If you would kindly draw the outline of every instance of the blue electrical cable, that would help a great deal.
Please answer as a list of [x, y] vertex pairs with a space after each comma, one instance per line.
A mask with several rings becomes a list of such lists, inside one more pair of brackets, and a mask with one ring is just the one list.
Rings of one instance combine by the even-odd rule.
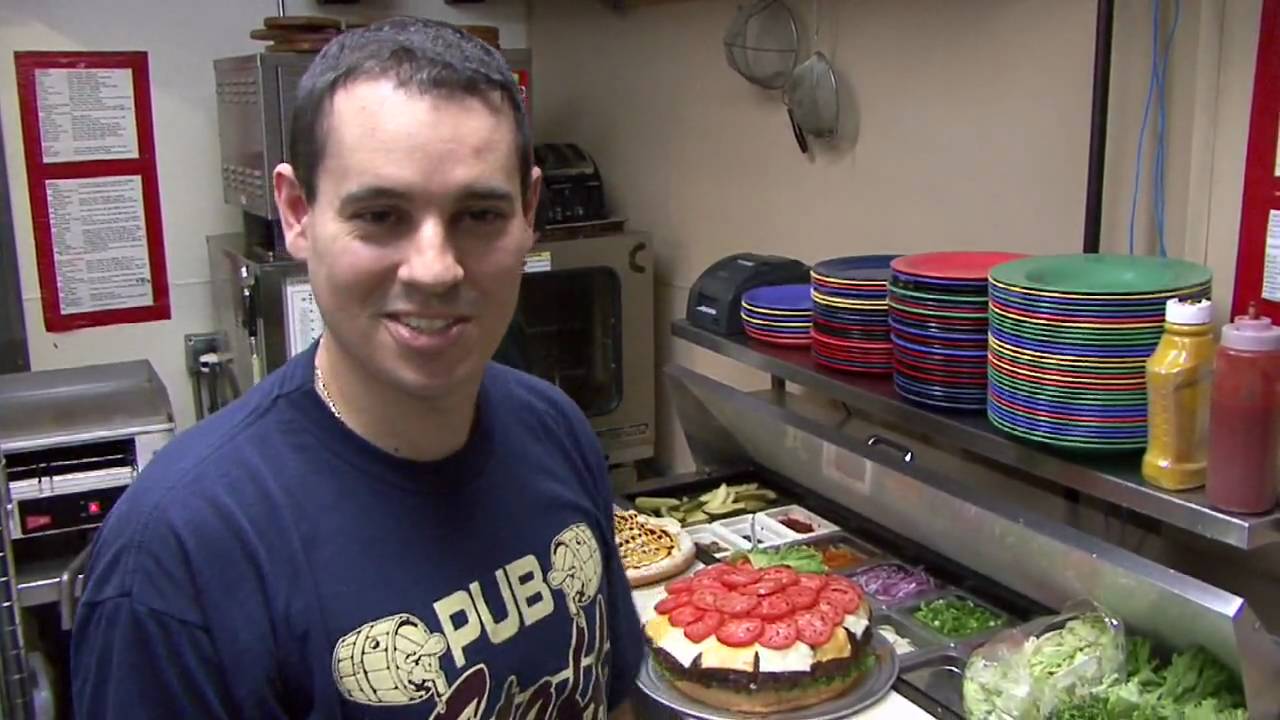
[[1142, 122], [1140, 127], [1134, 178], [1129, 225], [1129, 254], [1133, 255], [1135, 251], [1135, 233], [1136, 211], [1141, 188], [1143, 150], [1159, 68], [1159, 60], [1158, 47], [1160, 35], [1159, 30], [1160, 0], [1153, 0], [1152, 39], [1152, 62], [1151, 73]]
[[1156, 224], [1159, 253], [1162, 258], [1167, 256], [1165, 240], [1165, 221], [1166, 199], [1165, 164], [1167, 149], [1166, 124], [1167, 120], [1167, 102], [1166, 81], [1172, 45], [1180, 20], [1181, 0], [1174, 0], [1174, 15], [1170, 30], [1164, 46], [1163, 56], [1156, 81], [1159, 104], [1157, 132], [1157, 141], [1153, 198], [1156, 214]]

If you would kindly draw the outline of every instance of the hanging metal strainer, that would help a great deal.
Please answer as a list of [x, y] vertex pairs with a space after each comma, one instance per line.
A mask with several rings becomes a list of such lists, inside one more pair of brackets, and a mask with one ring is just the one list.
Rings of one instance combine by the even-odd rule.
[[724, 44], [726, 58], [730, 67], [751, 83], [764, 88], [775, 90], [782, 89], [787, 83], [799, 59], [799, 34], [795, 16], [783, 0], [756, 0], [741, 7], [725, 33]]
[[784, 89], [784, 100], [798, 126], [807, 134], [818, 138], [829, 139], [837, 135], [839, 114], [838, 88], [834, 70], [827, 56], [822, 51], [816, 51], [811, 57], [794, 70]]
[[784, 86], [783, 98], [793, 121], [805, 134], [824, 139], [829, 139], [837, 135], [839, 116], [839, 96], [836, 76], [832, 65], [826, 54], [819, 50], [820, 7], [819, 0], [813, 0], [813, 54], [795, 69]]

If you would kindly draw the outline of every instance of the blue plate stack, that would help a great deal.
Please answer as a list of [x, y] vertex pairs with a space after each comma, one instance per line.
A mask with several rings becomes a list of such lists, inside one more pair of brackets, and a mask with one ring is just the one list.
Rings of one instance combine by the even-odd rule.
[[772, 345], [787, 347], [809, 347], [813, 308], [809, 286], [804, 284], [756, 287], [744, 293], [741, 303], [741, 316], [745, 333], [751, 339]]

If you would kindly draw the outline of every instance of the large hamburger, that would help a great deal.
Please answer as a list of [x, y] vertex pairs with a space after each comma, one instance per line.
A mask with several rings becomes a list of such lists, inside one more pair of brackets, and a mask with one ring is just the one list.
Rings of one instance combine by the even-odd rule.
[[745, 561], [714, 565], [666, 585], [666, 596], [654, 606], [656, 614], [644, 627], [656, 665], [679, 691], [705, 704], [736, 712], [769, 714], [811, 706], [839, 696], [855, 686], [874, 659], [869, 649], [871, 612], [860, 591], [847, 578], [800, 571], [785, 565], [760, 569]]

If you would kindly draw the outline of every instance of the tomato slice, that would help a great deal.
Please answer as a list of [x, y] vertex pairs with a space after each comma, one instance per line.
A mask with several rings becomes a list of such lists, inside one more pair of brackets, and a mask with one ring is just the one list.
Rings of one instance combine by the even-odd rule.
[[716, 633], [723, 621], [721, 614], [717, 612], [705, 612], [697, 621], [684, 626], [684, 634], [691, 642], [699, 643]]
[[798, 581], [799, 585], [813, 590], [816, 592], [822, 590], [827, 584], [827, 578], [826, 576], [809, 573], [803, 573], [798, 575]]
[[844, 586], [856, 590], [860, 592], [860, 587], [850, 578], [840, 575], [830, 575], [827, 579], [827, 586]]
[[660, 614], [667, 615], [671, 613], [675, 610], [688, 605], [691, 600], [691, 593], [686, 592], [667, 596], [654, 605], [654, 610]]
[[762, 579], [779, 583], [784, 587], [796, 585], [799, 581], [798, 573], [792, 568], [787, 566], [770, 567], [762, 572]]
[[705, 611], [692, 605], [687, 605], [677, 609], [671, 613], [668, 619], [671, 625], [675, 627], [684, 627], [700, 619], [705, 615]]
[[734, 592], [722, 593], [717, 599], [715, 609], [728, 617], [742, 617], [748, 615], [761, 602], [754, 596], [744, 595]]
[[818, 600], [818, 592], [802, 584], [785, 589], [783, 593], [795, 610], [806, 610], [814, 607]]
[[797, 612], [794, 617], [800, 641], [812, 647], [821, 647], [831, 640], [834, 630], [834, 626], [828, 622], [817, 609]]
[[738, 569], [718, 575], [718, 579], [722, 584], [731, 589], [737, 588], [754, 583], [760, 580], [761, 576], [760, 572], [753, 569], [745, 568], [747, 569]]
[[665, 589], [669, 595], [691, 592], [692, 588], [692, 579], [687, 577], [672, 581], [666, 584]]
[[744, 586], [738, 589], [739, 593], [761, 596], [771, 595], [782, 590], [783, 586], [776, 582], [765, 580], [759, 582]]
[[717, 578], [722, 574], [733, 571], [736, 569], [733, 565], [726, 563], [718, 563], [701, 568], [694, 573], [694, 577], [706, 577]]
[[716, 638], [725, 645], [731, 647], [744, 647], [754, 644], [761, 636], [764, 629], [764, 621], [754, 618], [737, 617], [726, 620], [716, 631]]
[[860, 592], [852, 587], [834, 582], [820, 593], [820, 599], [830, 601], [839, 607], [846, 613], [855, 613], [862, 604], [862, 596]]
[[822, 615], [827, 622], [834, 626], [840, 626], [843, 622], [845, 613], [841, 607], [835, 603], [820, 597], [820, 598], [814, 610]]
[[750, 614], [754, 617], [769, 621], [776, 620], [790, 615], [794, 609], [792, 604], [784, 593], [761, 597], [759, 603]]
[[694, 606], [706, 611], [711, 611], [716, 610], [717, 602], [718, 598], [726, 594], [730, 594], [725, 590], [719, 590], [707, 588], [704, 588], [693, 591], [690, 602]]
[[723, 592], [729, 589], [716, 578], [706, 576], [694, 577], [691, 584], [694, 591], [705, 589], [711, 589]]
[[783, 618], [778, 620], [766, 622], [761, 636], [758, 641], [760, 645], [766, 648], [777, 650], [784, 650], [793, 646], [799, 639], [797, 626], [795, 620], [791, 618]]

